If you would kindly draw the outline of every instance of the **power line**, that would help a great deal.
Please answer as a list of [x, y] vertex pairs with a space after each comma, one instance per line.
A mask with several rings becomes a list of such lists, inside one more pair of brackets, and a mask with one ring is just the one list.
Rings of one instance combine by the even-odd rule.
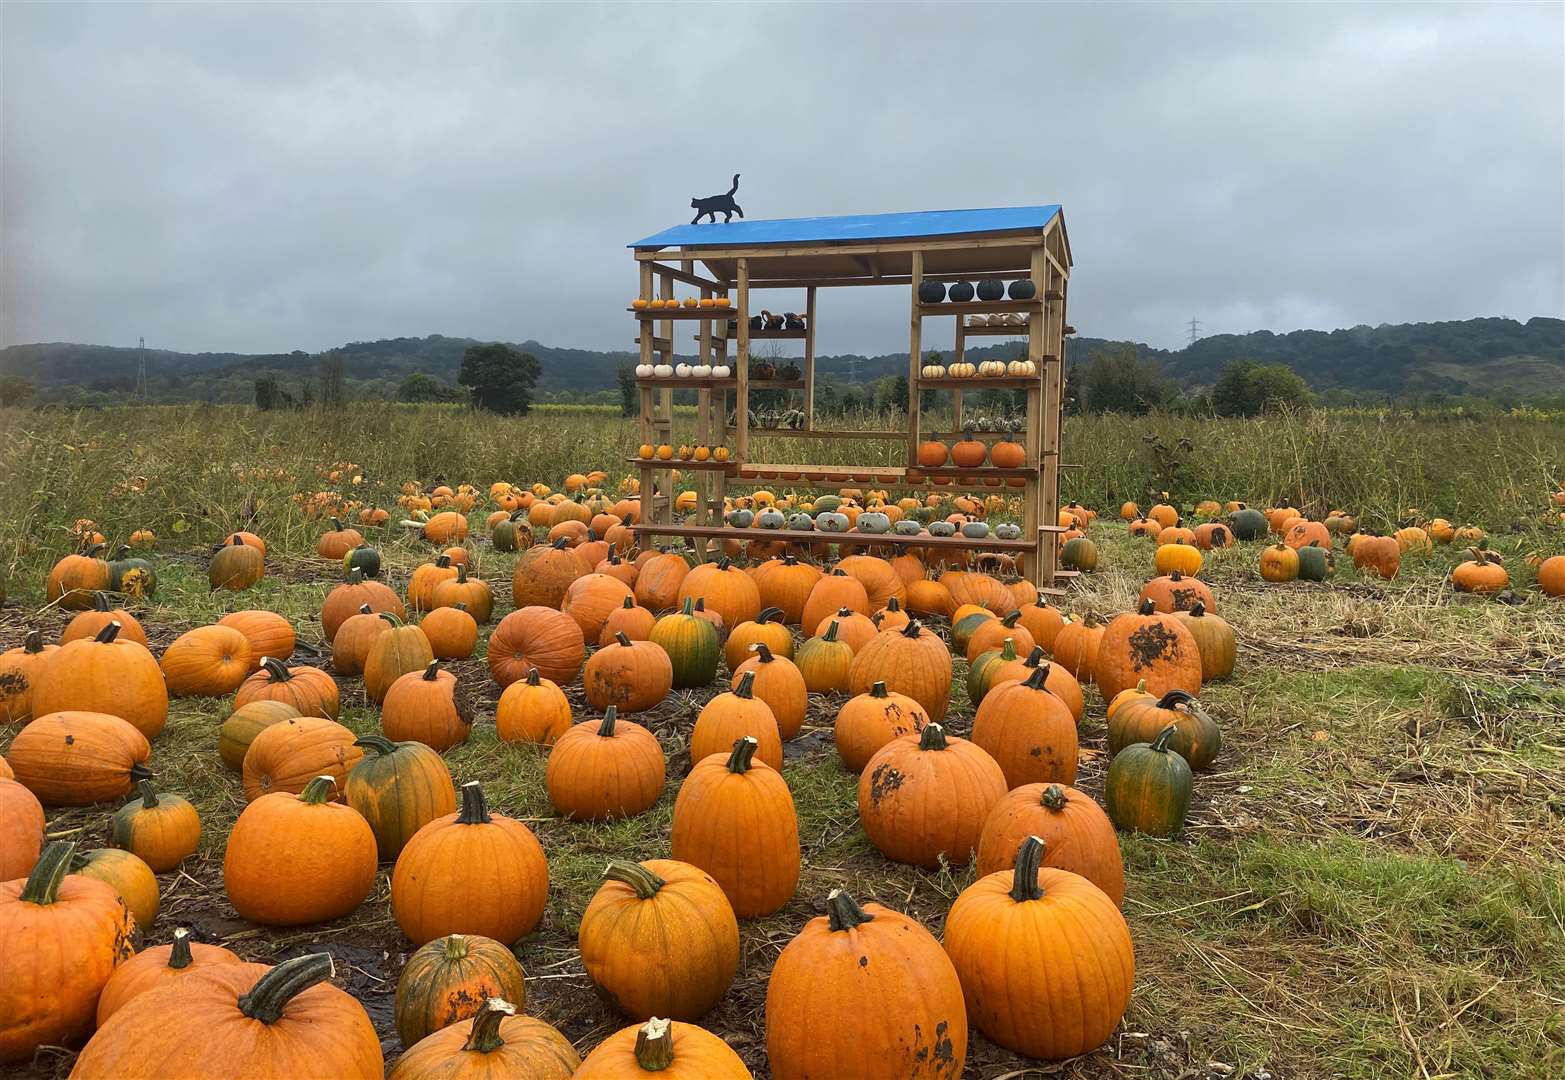
[[1193, 317], [1189, 322], [1188, 326], [1189, 340], [1189, 345], [1193, 346], [1200, 337], [1200, 323]]

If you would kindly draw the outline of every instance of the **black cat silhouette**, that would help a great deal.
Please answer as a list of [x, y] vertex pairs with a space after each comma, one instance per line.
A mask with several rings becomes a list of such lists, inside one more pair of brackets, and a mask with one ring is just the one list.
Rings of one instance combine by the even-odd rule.
[[722, 211], [725, 215], [725, 223], [730, 222], [734, 214], [744, 217], [742, 210], [733, 197], [739, 186], [739, 174], [734, 174], [733, 185], [727, 193], [703, 198], [693, 198], [690, 205], [698, 211], [691, 223], [698, 224], [703, 215], [715, 224], [715, 214]]

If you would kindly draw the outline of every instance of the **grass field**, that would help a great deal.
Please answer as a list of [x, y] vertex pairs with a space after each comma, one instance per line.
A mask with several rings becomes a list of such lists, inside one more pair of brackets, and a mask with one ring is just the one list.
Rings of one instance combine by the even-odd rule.
[[[1152, 545], [1128, 537], [1112, 510], [1161, 488], [1187, 503], [1206, 496], [1346, 507], [1368, 525], [1394, 522], [1410, 507], [1488, 528], [1525, 602], [1515, 606], [1453, 593], [1445, 580], [1457, 552], [1406, 559], [1396, 582], [1360, 579], [1345, 559], [1332, 584], [1263, 585], [1255, 571], [1257, 543], [1212, 554], [1204, 571], [1240, 641], [1237, 675], [1202, 694], [1225, 739], [1214, 769], [1198, 777], [1190, 826], [1177, 842], [1122, 836], [1138, 984], [1125, 1023], [1102, 1050], [1059, 1066], [1024, 1061], [973, 1035], [967, 1066], [970, 1077], [1539, 1077], [1565, 1074], [1565, 604], [1540, 597], [1522, 555], [1565, 551], [1565, 532], [1545, 514], [1546, 493], [1565, 472], [1565, 424], [1547, 420], [1458, 421], [1316, 414], [1262, 421], [1087, 418], [1066, 425], [1067, 497], [1107, 511], [1094, 530], [1104, 569], [1075, 583], [1065, 607], [1108, 615], [1125, 609], [1152, 570]], [[0, 649], [14, 646], [33, 623], [57, 634], [66, 614], [40, 608], [46, 567], [66, 549], [71, 521], [87, 516], [114, 539], [141, 525], [159, 532], [160, 589], [143, 620], [156, 646], [238, 607], [267, 607], [291, 617], [305, 643], [323, 649], [316, 612], [337, 568], [312, 554], [320, 523], [306, 520], [290, 496], [323, 486], [322, 469], [347, 460], [365, 480], [348, 495], [385, 506], [402, 480], [558, 482], [569, 472], [615, 467], [635, 441], [634, 425], [597, 412], [556, 411], [508, 422], [440, 408], [365, 408], [334, 416], [159, 407], [87, 413], [0, 413], [1, 569], [9, 565], [10, 600], [0, 610]], [[454, 778], [483, 780], [492, 807], [530, 823], [550, 857], [551, 893], [543, 927], [517, 947], [529, 975], [528, 1010], [556, 1024], [583, 1052], [624, 1023], [596, 998], [575, 950], [576, 925], [607, 858], [665, 857], [672, 800], [689, 765], [685, 735], [706, 694], [677, 693], [646, 718], [669, 755], [669, 785], [654, 811], [610, 826], [557, 819], [542, 788], [543, 753], [494, 739], [495, 688], [481, 659], [457, 667], [483, 704], [470, 742], [446, 754]], [[164, 902], [153, 939], [183, 924], [256, 960], [327, 948], [380, 1028], [389, 1061], [398, 1051], [389, 1008], [407, 945], [389, 916], [387, 876], [353, 917], [297, 931], [261, 930], [237, 918], [221, 891], [222, 842], [244, 800], [213, 749], [225, 700], [176, 701], [151, 761], [162, 786], [194, 800], [206, 823], [201, 854], [162, 879]], [[854, 777], [840, 767], [830, 740], [836, 701], [812, 698], [810, 722], [787, 750], [784, 772], [798, 807], [806, 867], [795, 899], [778, 915], [742, 926], [742, 969], [722, 1007], [704, 1020], [765, 1077], [762, 1007], [770, 964], [835, 885], [917, 916], [934, 932], [972, 871], [922, 872], [884, 861], [857, 826]], [[248, 594], [208, 593], [203, 548], [238, 523], [248, 498], [272, 547], [266, 580]], [[51, 811], [49, 831], [94, 848], [108, 842], [108, 807]], [[1102, 795], [1103, 702], [1089, 690], [1079, 787]], [[427, 547], [387, 536], [385, 579], [400, 590]], [[507, 610], [512, 559], [478, 539], [474, 558]], [[359, 732], [378, 729], [358, 679], [342, 679], [344, 722]], [[809, 444], [784, 460], [844, 461], [863, 447]], [[959, 664], [953, 728], [964, 735], [971, 721]], [[45, 1055], [29, 1075], [65, 1075], [70, 1057]]]

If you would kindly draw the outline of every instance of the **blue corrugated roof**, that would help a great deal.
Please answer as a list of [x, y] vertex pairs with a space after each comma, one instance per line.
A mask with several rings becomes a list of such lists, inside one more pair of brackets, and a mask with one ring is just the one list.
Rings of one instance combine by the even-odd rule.
[[746, 246], [914, 238], [1043, 228], [1061, 211], [1058, 204], [1035, 206], [761, 220], [754, 220], [680, 225], [629, 244], [631, 248], [722, 246]]

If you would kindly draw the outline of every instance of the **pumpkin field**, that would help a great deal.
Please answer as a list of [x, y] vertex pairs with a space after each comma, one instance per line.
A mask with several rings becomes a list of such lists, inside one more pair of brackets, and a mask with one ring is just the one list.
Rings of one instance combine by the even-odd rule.
[[[848, 531], [782, 552], [763, 530], [696, 566], [680, 546], [634, 547], [636, 423], [590, 407], [545, 407], [511, 420], [451, 406], [358, 406], [335, 412], [188, 406], [0, 413], [0, 1067], [6, 1076], [527, 1076], [1108, 1078], [1546, 1077], [1565, 1069], [1565, 419], [1316, 411], [1250, 420], [1097, 416], [1066, 420], [1061, 488], [1066, 594], [1042, 598], [1014, 573]], [[845, 492], [800, 484], [736, 490], [735, 508], [1015, 521], [1007, 491]], [[906, 447], [760, 438], [758, 460], [901, 462]]]

